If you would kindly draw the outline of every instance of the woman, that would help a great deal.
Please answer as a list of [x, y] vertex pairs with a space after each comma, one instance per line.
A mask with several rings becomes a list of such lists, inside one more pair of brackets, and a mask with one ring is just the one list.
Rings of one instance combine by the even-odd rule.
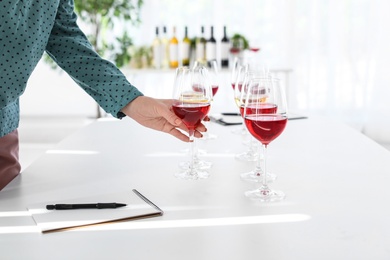
[[[21, 168], [18, 159], [19, 150], [17, 129], [19, 124], [19, 98], [25, 90], [28, 79], [45, 51], [64, 70], [108, 113], [119, 119], [129, 116], [142, 125], [150, 128], [168, 133], [183, 141], [189, 141], [188, 137], [176, 128], [186, 129], [184, 124], [171, 110], [171, 100], [163, 100], [146, 97], [126, 80], [125, 76], [110, 62], [101, 58], [94, 50], [84, 34], [77, 26], [73, 0], [0, 0], [0, 190], [19, 174]], [[207, 131], [202, 124], [197, 130]], [[201, 133], [197, 132], [196, 137], [202, 137]]]

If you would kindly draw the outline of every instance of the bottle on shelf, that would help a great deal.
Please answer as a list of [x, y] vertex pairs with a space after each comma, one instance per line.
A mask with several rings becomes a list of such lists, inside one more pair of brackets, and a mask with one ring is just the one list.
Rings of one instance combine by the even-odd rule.
[[206, 40], [204, 36], [204, 26], [201, 26], [201, 36], [196, 39], [195, 56], [196, 61], [200, 62], [204, 64], [206, 63]]
[[152, 44], [153, 52], [153, 67], [157, 69], [160, 69], [162, 65], [162, 57], [163, 51], [161, 39], [159, 36], [159, 29], [160, 28], [156, 27], [155, 32], [155, 39], [154, 39]]
[[190, 55], [191, 41], [188, 36], [188, 30], [187, 26], [185, 26], [185, 30], [184, 37], [182, 41], [181, 55], [182, 61], [182, 66], [189, 66], [190, 62]]
[[166, 26], [163, 26], [163, 33], [161, 39], [161, 45], [162, 43], [161, 52], [162, 68], [169, 68], [169, 42], [167, 34], [167, 30]]
[[[211, 26], [210, 37], [207, 41], [206, 44], [206, 59], [208, 63], [213, 60], [216, 60], [216, 41], [214, 37], [214, 30], [213, 26]], [[209, 65], [210, 67], [210, 64]]]
[[223, 29], [223, 37], [221, 40], [220, 51], [221, 67], [224, 68], [228, 68], [229, 66], [229, 56], [230, 42], [226, 32], [226, 26], [224, 26]]
[[179, 43], [177, 38], [176, 37], [176, 28], [174, 25], [173, 29], [172, 36], [169, 42], [169, 64], [170, 68], [176, 68], [179, 66], [179, 62], [178, 53], [179, 53], [178, 44]]

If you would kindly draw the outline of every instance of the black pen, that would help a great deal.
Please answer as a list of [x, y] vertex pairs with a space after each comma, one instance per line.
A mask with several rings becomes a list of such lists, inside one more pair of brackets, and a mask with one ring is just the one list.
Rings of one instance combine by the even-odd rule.
[[120, 203], [95, 203], [91, 204], [62, 204], [46, 205], [46, 209], [49, 210], [62, 210], [81, 209], [100, 209], [117, 208], [126, 206], [126, 204]]
[[240, 113], [228, 112], [223, 112], [225, 113], [221, 113], [221, 115], [228, 116], [241, 116], [241, 114]]

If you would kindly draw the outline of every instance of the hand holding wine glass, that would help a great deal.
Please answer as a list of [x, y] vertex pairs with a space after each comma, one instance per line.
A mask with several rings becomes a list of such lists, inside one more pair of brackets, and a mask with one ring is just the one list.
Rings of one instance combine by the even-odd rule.
[[176, 70], [173, 97], [174, 101], [172, 105], [172, 109], [177, 116], [183, 120], [189, 131], [189, 136], [191, 143], [190, 152], [191, 156], [189, 166], [175, 176], [182, 179], [193, 179], [206, 178], [209, 176], [208, 172], [204, 171], [195, 167], [194, 160], [194, 133], [196, 128], [200, 125], [202, 120], [206, 117], [210, 109], [210, 105], [212, 98], [212, 92], [208, 77], [208, 73], [207, 69], [201, 66], [191, 69], [184, 67], [179, 68]]
[[[262, 168], [263, 172], [267, 172], [267, 146], [280, 135], [285, 129], [287, 122], [287, 106], [284, 91], [278, 79], [270, 77], [264, 77], [262, 78], [253, 78], [249, 83], [244, 108], [244, 118], [245, 124], [248, 130], [262, 145], [264, 159]], [[250, 198], [262, 201], [276, 201], [284, 199], [285, 196], [283, 192], [270, 189], [267, 182], [267, 178], [261, 178], [261, 186], [257, 189], [245, 192], [245, 195]]]

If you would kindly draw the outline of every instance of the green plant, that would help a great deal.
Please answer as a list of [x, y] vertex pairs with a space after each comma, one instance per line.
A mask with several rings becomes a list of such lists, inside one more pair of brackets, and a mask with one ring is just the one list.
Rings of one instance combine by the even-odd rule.
[[239, 48], [243, 50], [248, 49], [249, 47], [249, 43], [245, 36], [237, 33], [233, 35], [230, 40], [231, 40], [233, 48]]
[[[88, 37], [95, 49], [101, 56], [114, 60], [117, 66], [120, 67], [128, 63], [131, 58], [127, 51], [128, 47], [133, 44], [126, 30], [130, 25], [138, 25], [140, 22], [140, 10], [143, 4], [144, 0], [75, 0], [75, 9], [81, 20], [85, 23], [90, 26], [92, 32]], [[108, 41], [105, 37], [105, 33], [109, 30], [113, 30], [114, 25], [119, 22], [123, 29], [121, 34], [111, 41]], [[107, 51], [111, 52], [110, 57], [107, 57]]]
[[[122, 67], [130, 62], [131, 56], [128, 52], [128, 47], [133, 45], [133, 42], [126, 29], [132, 26], [138, 25], [140, 22], [140, 11], [144, 1], [142, 0], [75, 0], [75, 10], [80, 19], [91, 31], [87, 36], [94, 48], [101, 56], [115, 62], [116, 66]], [[110, 39], [105, 38], [108, 31], [114, 32], [114, 25], [119, 24], [119, 28], [124, 28], [120, 31], [120, 35], [117, 35]], [[44, 59], [52, 68], [56, 68], [55, 64], [48, 55], [45, 55]]]
[[131, 67], [139, 69], [143, 68], [147, 68], [151, 66], [152, 64], [152, 47], [150, 46], [132, 46], [128, 48], [128, 52], [131, 56], [132, 58], [130, 64]]

